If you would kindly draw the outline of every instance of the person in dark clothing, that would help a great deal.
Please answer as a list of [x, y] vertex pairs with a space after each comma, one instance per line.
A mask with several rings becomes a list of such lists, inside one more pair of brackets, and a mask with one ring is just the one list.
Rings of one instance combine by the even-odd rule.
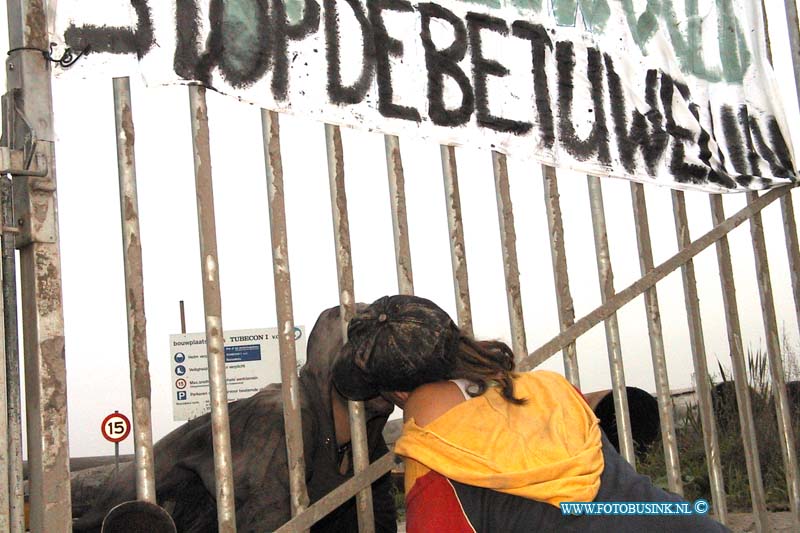
[[[280, 384], [271, 384], [249, 398], [229, 403], [229, 408], [237, 529], [241, 532], [261, 532], [275, 530], [291, 518], [289, 481]], [[299, 378], [307, 488], [310, 501], [315, 502], [353, 475], [349, 438], [345, 401], [333, 388], [331, 380], [331, 364], [343, 344], [339, 308], [335, 307], [321, 313], [308, 339], [308, 360], [301, 369]], [[170, 513], [179, 532], [217, 532], [217, 519], [211, 422], [208, 414], [190, 421], [165, 436], [154, 447], [157, 500]], [[99, 491], [101, 495], [89, 510], [74, 522], [74, 531], [98, 531], [107, 512], [117, 504], [135, 499], [135, 465], [131, 462]], [[373, 483], [372, 491], [376, 532], [396, 533], [396, 514], [389, 473]], [[365, 403], [370, 461], [375, 461], [388, 451], [381, 431], [393, 407], [387, 400], [379, 399]], [[354, 497], [312, 527], [315, 532], [354, 532], [358, 530]]]

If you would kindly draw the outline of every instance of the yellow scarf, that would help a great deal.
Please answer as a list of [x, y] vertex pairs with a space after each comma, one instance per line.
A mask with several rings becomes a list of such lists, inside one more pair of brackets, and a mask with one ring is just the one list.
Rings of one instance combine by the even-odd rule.
[[516, 375], [514, 379], [515, 397], [528, 399], [524, 405], [518, 406], [507, 402], [497, 388], [490, 388], [485, 394], [458, 404], [425, 427], [418, 426], [413, 419], [404, 424], [403, 434], [396, 444], [395, 452], [407, 458], [406, 465], [406, 489], [408, 493], [415, 480], [429, 469], [461, 483], [486, 488], [556, 505], [563, 501], [592, 501], [597, 494], [604, 465], [601, 447], [601, 435], [597, 419], [578, 391], [560, 375], [545, 370]]

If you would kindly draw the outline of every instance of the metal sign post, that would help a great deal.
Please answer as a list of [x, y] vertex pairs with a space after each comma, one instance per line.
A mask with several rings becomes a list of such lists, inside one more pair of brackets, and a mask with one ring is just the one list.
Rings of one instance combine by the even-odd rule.
[[131, 431], [131, 424], [129, 419], [124, 415], [115, 410], [113, 413], [105, 417], [101, 424], [101, 433], [104, 438], [115, 445], [115, 478], [119, 472], [119, 443], [127, 438]]

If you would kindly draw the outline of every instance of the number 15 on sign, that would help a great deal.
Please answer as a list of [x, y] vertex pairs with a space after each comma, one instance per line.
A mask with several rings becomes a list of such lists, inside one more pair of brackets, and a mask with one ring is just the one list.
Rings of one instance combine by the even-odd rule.
[[131, 425], [130, 421], [125, 415], [117, 411], [105, 417], [101, 424], [101, 432], [103, 437], [110, 442], [114, 443], [115, 447], [115, 475], [118, 474], [119, 466], [119, 443], [129, 436], [131, 429]]

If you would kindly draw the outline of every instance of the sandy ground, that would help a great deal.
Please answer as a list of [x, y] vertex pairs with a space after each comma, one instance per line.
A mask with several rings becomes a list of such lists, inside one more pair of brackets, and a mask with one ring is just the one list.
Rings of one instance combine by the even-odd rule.
[[[776, 533], [789, 533], [795, 531], [792, 525], [791, 512], [769, 513], [770, 528], [769, 531]], [[738, 533], [756, 531], [752, 514], [744, 513], [729, 513], [729, 526], [734, 531]]]

